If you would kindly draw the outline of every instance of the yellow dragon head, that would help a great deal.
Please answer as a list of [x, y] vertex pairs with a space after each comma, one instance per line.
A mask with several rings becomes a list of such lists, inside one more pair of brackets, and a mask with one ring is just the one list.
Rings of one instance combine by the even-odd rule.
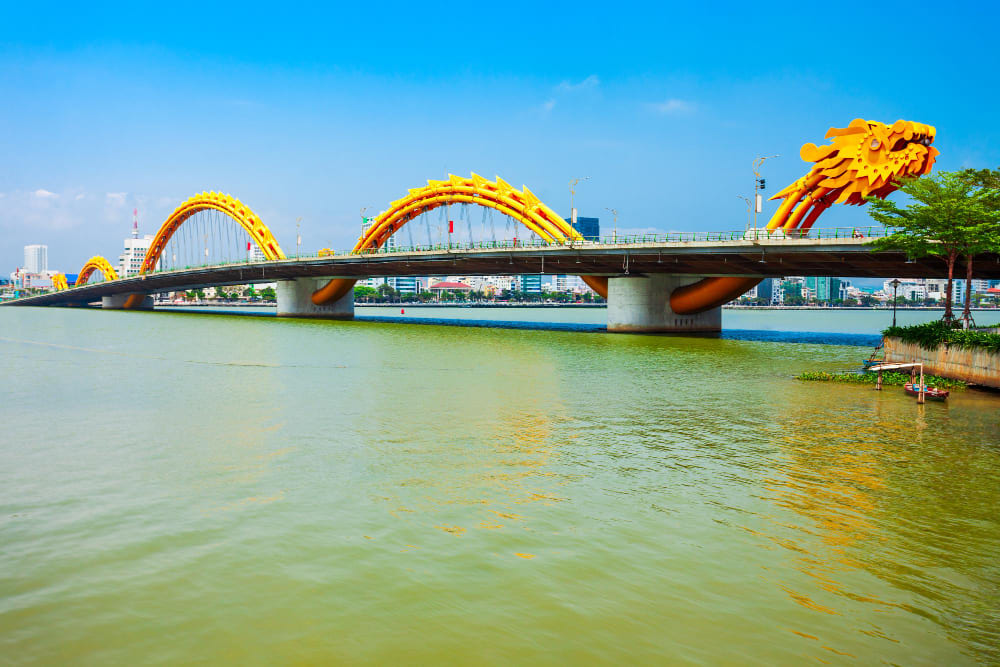
[[856, 118], [845, 128], [830, 128], [826, 135], [833, 142], [822, 147], [809, 142], [801, 147], [800, 156], [804, 161], [815, 163], [807, 174], [770, 198], [785, 199], [767, 227], [771, 229], [784, 228], [787, 232], [802, 223], [802, 229], [807, 230], [818, 215], [833, 203], [860, 205], [869, 197], [883, 198], [898, 188], [902, 179], [913, 178], [929, 173], [939, 152], [932, 145], [936, 131], [934, 127], [901, 119], [890, 125]]

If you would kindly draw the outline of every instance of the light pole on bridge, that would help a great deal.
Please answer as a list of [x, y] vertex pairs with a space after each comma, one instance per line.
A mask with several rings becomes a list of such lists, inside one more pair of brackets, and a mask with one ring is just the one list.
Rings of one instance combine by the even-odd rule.
[[571, 224], [575, 229], [577, 220], [577, 212], [574, 205], [575, 189], [576, 186], [579, 182], [589, 180], [589, 176], [572, 179], [569, 184], [569, 189], [571, 197], [571, 203], [570, 220]]
[[759, 156], [753, 163], [753, 171], [755, 179], [754, 192], [754, 204], [753, 227], [755, 230], [757, 227], [757, 214], [762, 212], [762, 197], [759, 193], [765, 189], [765, 179], [760, 176], [760, 168], [765, 160], [780, 157], [780, 155], [773, 155], [771, 156]]
[[613, 217], [613, 243], [617, 243], [617, 221], [618, 211], [615, 209], [606, 207], [606, 211], [607, 210], [612, 213]]

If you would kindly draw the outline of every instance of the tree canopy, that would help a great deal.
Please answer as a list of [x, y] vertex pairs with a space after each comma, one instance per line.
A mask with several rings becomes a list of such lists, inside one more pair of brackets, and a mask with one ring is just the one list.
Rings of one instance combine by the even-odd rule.
[[[972, 277], [972, 260], [977, 254], [1000, 251], [1000, 190], [994, 185], [1000, 181], [1000, 174], [995, 170], [968, 170], [961, 172], [945, 172], [904, 181], [898, 189], [913, 200], [904, 207], [890, 200], [873, 199], [869, 200], [869, 212], [872, 218], [895, 231], [891, 235], [871, 242], [875, 251], [902, 251], [914, 259], [931, 256], [939, 257], [947, 264], [948, 278], [944, 319], [950, 320], [954, 317], [952, 309], [954, 269], [958, 258], [965, 258], [968, 295], [970, 288], [968, 282]], [[967, 295], [964, 315], [968, 317], [970, 300]]]

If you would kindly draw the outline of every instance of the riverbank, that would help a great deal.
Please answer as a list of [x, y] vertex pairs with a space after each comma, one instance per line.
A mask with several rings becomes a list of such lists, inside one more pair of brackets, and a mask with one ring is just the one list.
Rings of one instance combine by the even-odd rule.
[[[356, 301], [354, 307], [379, 308], [496, 308], [562, 308], [607, 309], [607, 303], [505, 302], [411, 302], [377, 303]], [[814, 305], [792, 306], [778, 305], [770, 306], [726, 305], [722, 310], [770, 311], [853, 311], [892, 312], [893, 308], [884, 306], [874, 307], [850, 306], [820, 306]], [[276, 302], [231, 302], [206, 301], [179, 304], [172, 302], [156, 302], [157, 307], [211, 308], [228, 307], [245, 307], [276, 308]], [[942, 308], [935, 306], [897, 306], [897, 312], [942, 312]], [[971, 308], [974, 313], [996, 313], [1000, 318], [1000, 308]]]

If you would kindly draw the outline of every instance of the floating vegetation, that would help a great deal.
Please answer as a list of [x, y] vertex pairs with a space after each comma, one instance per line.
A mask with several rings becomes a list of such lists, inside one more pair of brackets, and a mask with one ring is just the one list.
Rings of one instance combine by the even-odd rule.
[[[875, 385], [877, 380], [877, 372], [856, 373], [848, 372], [835, 373], [821, 372], [803, 372], [795, 378], [804, 381], [835, 382], [858, 384]], [[931, 375], [924, 375], [924, 381], [926, 385], [949, 390], [967, 388], [967, 382]], [[882, 386], [902, 386], [907, 383], [911, 382], [911, 375], [889, 371], [885, 371], [882, 375]]]

